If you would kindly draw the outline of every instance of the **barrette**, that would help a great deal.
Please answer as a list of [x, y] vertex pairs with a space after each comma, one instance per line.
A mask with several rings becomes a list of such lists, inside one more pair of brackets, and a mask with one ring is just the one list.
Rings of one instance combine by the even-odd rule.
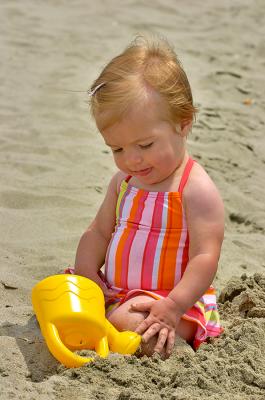
[[87, 92], [90, 97], [94, 96], [97, 91], [103, 86], [107, 83], [105, 82], [103, 82], [101, 83], [94, 88], [89, 90], [87, 91], [89, 92]]

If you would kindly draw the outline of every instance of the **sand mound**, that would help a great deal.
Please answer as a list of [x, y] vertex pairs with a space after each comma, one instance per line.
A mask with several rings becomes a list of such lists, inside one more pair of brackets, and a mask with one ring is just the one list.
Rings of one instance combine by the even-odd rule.
[[203, 344], [195, 354], [184, 342], [177, 343], [175, 354], [168, 360], [164, 361], [157, 355], [151, 358], [144, 357], [140, 359], [134, 357], [126, 357], [113, 354], [106, 360], [97, 358], [95, 362], [82, 368], [71, 370], [59, 367], [58, 372], [59, 376], [69, 379], [85, 391], [89, 398], [102, 399], [128, 400], [161, 399], [195, 400], [220, 398], [225, 399], [253, 399], [264, 398], [265, 388], [265, 275], [255, 274], [252, 278], [244, 275], [239, 278], [232, 278], [222, 291], [219, 298], [221, 315], [224, 321], [225, 331], [219, 339], [210, 340], [208, 344]]

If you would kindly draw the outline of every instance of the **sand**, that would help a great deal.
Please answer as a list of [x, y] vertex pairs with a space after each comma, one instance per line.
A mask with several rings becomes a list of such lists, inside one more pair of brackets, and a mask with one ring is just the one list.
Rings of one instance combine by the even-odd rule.
[[[105, 399], [113, 400], [168, 399], [265, 399], [265, 297], [264, 180], [265, 146], [264, 137], [265, 3], [260, 0], [242, 0], [217, 2], [189, 0], [185, 2], [175, 0], [95, 2], [82, 0], [71, 2], [65, 0], [53, 1], [13, 0], [0, 3], [0, 47], [1, 53], [0, 86], [0, 225], [1, 264], [0, 269], [0, 399]], [[49, 353], [39, 330], [31, 305], [31, 288], [40, 280], [73, 264], [79, 237], [93, 217], [104, 195], [109, 180], [115, 169], [111, 157], [88, 114], [85, 92], [104, 64], [121, 50], [136, 34], [145, 32], [165, 35], [174, 45], [190, 79], [196, 104], [201, 108], [188, 143], [191, 155], [203, 165], [215, 181], [224, 200], [226, 213], [226, 232], [220, 264], [215, 283], [225, 333], [218, 339], [203, 345], [195, 354], [186, 344], [179, 342], [170, 360], [163, 361], [157, 356], [151, 359], [112, 355], [106, 360], [97, 359], [94, 364], [70, 371], [59, 365]]]

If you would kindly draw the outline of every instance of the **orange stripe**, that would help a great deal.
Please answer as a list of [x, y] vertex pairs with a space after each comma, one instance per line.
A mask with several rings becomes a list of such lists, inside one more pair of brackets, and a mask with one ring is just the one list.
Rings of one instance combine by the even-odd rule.
[[173, 217], [172, 208], [172, 196], [170, 192], [168, 195], [168, 218], [167, 222], [166, 233], [162, 246], [162, 255], [160, 259], [159, 274], [159, 289], [164, 289], [165, 273], [165, 267], [170, 266], [171, 262], [168, 252], [168, 246], [170, 231], [172, 228], [172, 221]]
[[[130, 233], [131, 228], [130, 228], [127, 223], [127, 227], [125, 228], [123, 233], [119, 241], [118, 246], [116, 251], [115, 262], [115, 286], [120, 287], [121, 287], [121, 276], [122, 276], [121, 272], [124, 267], [125, 269], [125, 267], [122, 263], [122, 259], [124, 247]], [[139, 205], [139, 201], [141, 197], [141, 194], [139, 190], [133, 200], [133, 204], [130, 211], [129, 221], [133, 221], [137, 212]], [[127, 222], [128, 224], [128, 219]]]
[[158, 278], [157, 289], [160, 290], [164, 287], [162, 287], [163, 271], [163, 267], [165, 262], [165, 258], [167, 246], [168, 239], [169, 233], [169, 229], [171, 226], [171, 214], [170, 209], [171, 211], [170, 204], [170, 193], [168, 196], [168, 208], [167, 221], [167, 225], [165, 234], [162, 246], [160, 257], [159, 267], [158, 274]]
[[216, 293], [216, 291], [214, 287], [209, 287], [204, 294], [205, 295], [215, 295]]
[[163, 242], [159, 268], [158, 284], [159, 289], [168, 289], [173, 288], [174, 284], [176, 269], [176, 262], [177, 252], [181, 235], [182, 223], [182, 209], [179, 197], [176, 197], [174, 193], [169, 193], [168, 200], [168, 219], [167, 223], [166, 234]]
[[[172, 229], [169, 236], [168, 243], [168, 260], [166, 257], [166, 263], [164, 269], [163, 278], [163, 288], [172, 288], [174, 285], [176, 270], [177, 266], [176, 261], [182, 229], [182, 208], [180, 203], [179, 198], [173, 197], [172, 200], [172, 226], [171, 224]], [[169, 263], [168, 261], [169, 258]]]

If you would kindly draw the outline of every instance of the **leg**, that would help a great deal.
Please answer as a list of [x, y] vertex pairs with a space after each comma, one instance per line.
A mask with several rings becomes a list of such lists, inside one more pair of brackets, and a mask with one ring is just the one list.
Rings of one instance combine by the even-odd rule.
[[[147, 316], [147, 313], [135, 312], [129, 311], [131, 303], [141, 303], [153, 301], [157, 301], [150, 296], [144, 295], [139, 295], [128, 300], [111, 313], [108, 319], [119, 331], [129, 330], [134, 331], [139, 325]], [[196, 323], [195, 323], [182, 319], [178, 325], [176, 330], [176, 334], [185, 340], [189, 343], [193, 340], [197, 327]], [[142, 345], [142, 353], [150, 356], [153, 354], [155, 345], [156, 345], [157, 337], [153, 337], [148, 343]]]
[[134, 312], [129, 311], [131, 304], [136, 303], [141, 303], [154, 300], [150, 296], [142, 295], [138, 295], [128, 300], [112, 312], [109, 316], [107, 315], [108, 320], [120, 331], [129, 330], [134, 331], [143, 320], [147, 317], [147, 313], [138, 312]]

